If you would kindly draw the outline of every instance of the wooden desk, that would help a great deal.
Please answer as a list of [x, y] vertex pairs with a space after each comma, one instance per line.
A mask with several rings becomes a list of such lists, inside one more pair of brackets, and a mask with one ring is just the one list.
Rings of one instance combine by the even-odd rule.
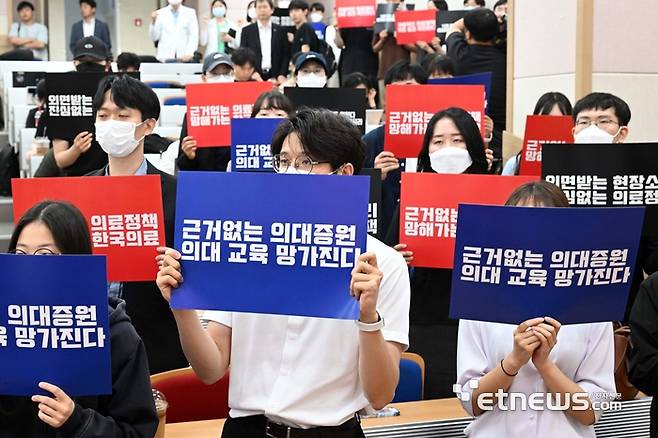
[[[362, 422], [364, 429], [376, 427], [426, 422], [450, 419], [467, 418], [468, 414], [463, 409], [459, 401], [455, 398], [432, 400], [425, 401], [393, 404], [400, 412], [400, 416], [366, 419]], [[206, 438], [219, 438], [224, 420], [209, 420], [196, 422], [167, 424], [165, 430], [165, 438], [181, 438], [185, 437]]]

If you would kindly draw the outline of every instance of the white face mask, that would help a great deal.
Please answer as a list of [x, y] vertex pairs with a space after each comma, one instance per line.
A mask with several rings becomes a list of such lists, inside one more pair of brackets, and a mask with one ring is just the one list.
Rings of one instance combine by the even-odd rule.
[[252, 8], [249, 8], [248, 13], [248, 17], [252, 19], [256, 19], [257, 15], [256, 14], [256, 10], [253, 6]]
[[218, 76], [213, 76], [208, 78], [208, 82], [211, 83], [230, 83], [235, 81], [235, 79], [233, 75], [216, 75]]
[[323, 14], [319, 13], [311, 13], [310, 16], [311, 20], [313, 23], [317, 23], [321, 22], [323, 18]]
[[216, 7], [212, 9], [213, 16], [216, 17], [225, 17], [226, 13], [226, 9], [223, 7]]
[[467, 11], [473, 10], [477, 8], [476, 6], [464, 6], [464, 10]]
[[472, 160], [468, 151], [468, 150], [459, 147], [451, 146], [446, 146], [430, 154], [429, 155], [432, 169], [437, 173], [446, 174], [460, 174], [467, 170], [472, 165]]
[[180, 5], [182, 2], [182, 0], [168, 0], [169, 5], [174, 6]]
[[298, 87], [307, 88], [323, 88], [326, 84], [327, 80], [326, 76], [320, 75], [313, 73], [308, 74], [299, 74], [297, 77], [297, 83]]
[[279, 0], [277, 4], [277, 7], [282, 9], [286, 9], [289, 7], [290, 1], [291, 0]]
[[613, 135], [593, 124], [587, 128], [574, 135], [574, 139], [575, 143], [588, 144], [612, 144], [615, 138], [621, 130], [621, 126], [615, 135]]
[[102, 149], [109, 155], [113, 157], [120, 158], [130, 155], [137, 147], [144, 137], [144, 136], [139, 139], [135, 139], [135, 131], [138, 126], [144, 123], [136, 124], [132, 122], [109, 120], [95, 123], [96, 138]]

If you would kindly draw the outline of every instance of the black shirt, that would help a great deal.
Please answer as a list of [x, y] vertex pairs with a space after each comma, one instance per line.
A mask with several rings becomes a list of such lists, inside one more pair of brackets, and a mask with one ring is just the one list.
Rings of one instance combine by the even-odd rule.
[[500, 132], [506, 130], [506, 71], [507, 63], [505, 50], [492, 46], [467, 43], [464, 35], [460, 32], [454, 32], [447, 37], [447, 54], [455, 62], [455, 74], [462, 75], [488, 72], [492, 73], [491, 95], [488, 103], [487, 114], [494, 120], [494, 129]]
[[[63, 176], [84, 176], [100, 168], [102, 168], [108, 164], [108, 157], [94, 137], [91, 146], [85, 153], [81, 154], [75, 162], [70, 166], [62, 169]], [[61, 139], [65, 140], [69, 143], [69, 148], [73, 147], [74, 138]]]
[[311, 51], [318, 52], [319, 50], [319, 41], [315, 31], [312, 26], [307, 23], [305, 23], [296, 30], [292, 44], [291, 49], [291, 54], [293, 55], [301, 51], [303, 45], [309, 45]]
[[187, 115], [185, 115], [183, 120], [180, 138], [180, 145], [179, 154], [176, 163], [178, 170], [187, 171], [226, 171], [228, 164], [231, 159], [231, 147], [217, 147], [197, 148], [196, 155], [194, 160], [189, 159], [182, 149], [183, 139], [188, 136], [186, 119]]

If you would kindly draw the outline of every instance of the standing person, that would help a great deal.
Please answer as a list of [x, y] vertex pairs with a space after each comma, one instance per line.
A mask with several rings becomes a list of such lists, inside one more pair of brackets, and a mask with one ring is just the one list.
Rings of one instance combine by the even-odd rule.
[[111, 51], [112, 47], [109, 27], [106, 23], [95, 18], [96, 14], [97, 5], [95, 0], [80, 0], [79, 3], [82, 20], [77, 22], [72, 26], [69, 47], [73, 54], [76, 43], [83, 38], [92, 36], [102, 40], [107, 49], [108, 59], [111, 58]]
[[328, 27], [324, 22], [325, 6], [318, 2], [310, 4], [310, 11], [309, 16], [311, 25], [314, 29], [317, 37], [321, 40], [325, 40], [326, 30]]
[[289, 7], [289, 14], [295, 27], [295, 33], [288, 33], [288, 38], [291, 45], [291, 55], [294, 57], [297, 53], [315, 52], [319, 52], [319, 40], [313, 27], [307, 22], [307, 18], [309, 9], [308, 3], [304, 0], [291, 0]]
[[285, 30], [280, 26], [272, 23], [271, 19], [274, 9], [273, 0], [256, 0], [255, 4], [257, 17], [256, 22], [246, 26], [242, 29], [240, 46], [252, 49], [257, 57], [256, 69], [263, 80], [268, 80], [278, 85], [285, 82], [288, 74], [290, 58], [290, 45]]
[[[311, 437], [360, 438], [363, 434], [357, 413], [370, 406], [380, 410], [391, 401], [398, 383], [400, 357], [407, 345], [409, 285], [407, 269], [401, 256], [373, 237], [367, 236], [367, 253], [361, 255], [353, 271], [349, 291], [359, 302], [359, 322], [305, 317], [210, 311], [203, 316], [208, 322], [208, 329], [203, 328], [195, 311], [173, 309], [185, 351], [197, 376], [208, 385], [223, 377], [230, 364], [229, 403], [231, 410], [222, 432], [222, 438]], [[358, 129], [348, 120], [327, 110], [303, 109], [277, 129], [272, 142], [273, 164], [278, 173], [349, 176], [360, 172], [364, 158], [364, 150]], [[183, 280], [179, 253], [174, 249], [160, 248], [158, 283], [164, 297], [169, 300]], [[303, 283], [290, 286], [304, 288]]]
[[152, 22], [149, 27], [149, 34], [152, 41], [157, 43], [156, 58], [161, 62], [193, 62], [194, 55], [198, 48], [199, 42], [199, 31], [196, 10], [182, 5], [182, 0], [168, 0], [168, 6], [155, 11], [151, 14]]
[[204, 45], [206, 54], [215, 53], [219, 53], [228, 54], [231, 49], [235, 48], [235, 39], [228, 34], [231, 29], [236, 30], [234, 24], [226, 18], [227, 12], [227, 6], [225, 0], [214, 0], [211, 5], [211, 10], [212, 18], [206, 20], [206, 27], [202, 32], [200, 42], [203, 47]]
[[337, 22], [335, 27], [335, 36], [334, 40], [335, 44], [341, 51], [338, 69], [341, 83], [349, 75], [353, 73], [358, 72], [374, 79], [377, 77], [379, 61], [377, 55], [373, 50], [372, 44], [373, 36], [373, 30], [370, 28], [340, 28]]
[[478, 8], [467, 13], [464, 18], [454, 23], [446, 36], [447, 54], [455, 64], [455, 70], [457, 75], [492, 72], [491, 93], [486, 113], [493, 119], [494, 125], [493, 138], [489, 146], [497, 159], [502, 159], [502, 133], [506, 128], [506, 80], [507, 64], [506, 51], [495, 45], [499, 29], [499, 24], [496, 16], [491, 10], [484, 8]]
[[[464, 409], [476, 418], [464, 432], [470, 437], [537, 437], [592, 438], [596, 436], [593, 424], [600, 419], [602, 411], [594, 407], [592, 402], [609, 401], [616, 393], [614, 375], [615, 358], [612, 326], [609, 322], [567, 325], [563, 326], [553, 318], [539, 316], [516, 325], [465, 320], [459, 322], [457, 367], [458, 373], [457, 384], [461, 386], [461, 392], [470, 395], [470, 400], [460, 396]], [[557, 187], [544, 181], [527, 183], [516, 189], [505, 205], [529, 207], [570, 207], [564, 193]], [[478, 401], [481, 395], [487, 395], [491, 400], [499, 390], [505, 393], [523, 394], [532, 399], [545, 402], [541, 410], [499, 409], [484, 411]], [[559, 395], [558, 406], [567, 406], [566, 410], [549, 409], [548, 394]], [[566, 400], [574, 401], [573, 395], [577, 395], [588, 404], [581, 410], [575, 403], [565, 404]], [[535, 398], [542, 393], [547, 397]]]
[[42, 24], [35, 21], [33, 4], [27, 1], [23, 1], [18, 4], [17, 9], [19, 21], [12, 24], [9, 34], [9, 42], [14, 49], [30, 49], [33, 53], [36, 60], [48, 61], [48, 29]]
[[[444, 398], [453, 395], [452, 386], [456, 380], [457, 335], [458, 321], [449, 318], [450, 294], [452, 279], [452, 269], [421, 268], [415, 267], [411, 278], [410, 335], [410, 350], [423, 356], [426, 365], [425, 392], [425, 399]], [[418, 158], [418, 172], [449, 174], [486, 174], [488, 167], [484, 143], [477, 124], [468, 112], [460, 108], [449, 108], [436, 114], [429, 121]], [[400, 210], [398, 201], [385, 242], [400, 252], [408, 263], [413, 262], [413, 252], [407, 250], [407, 246], [404, 240], [399, 234]], [[428, 187], [427, 190], [441, 190], [441, 187]]]
[[[110, 296], [108, 304], [112, 381], [112, 393], [108, 395], [77, 397], [72, 398], [56, 386], [43, 381], [38, 386], [48, 394], [31, 397], [0, 396], [0, 436], [10, 438], [54, 438], [65, 437], [88, 438], [153, 438], [158, 426], [158, 420], [152, 395], [146, 352], [142, 342], [125, 311], [125, 302]], [[92, 246], [87, 223], [81, 212], [73, 205], [64, 202], [44, 201], [29, 209], [18, 221], [10, 239], [9, 252], [22, 255], [91, 255]]]
[[[383, 30], [379, 33], [374, 35], [372, 42], [372, 49], [374, 53], [379, 55], [379, 66], [377, 76], [379, 83], [379, 93], [381, 104], [385, 108], [386, 91], [385, 76], [387, 72], [396, 62], [403, 61], [410, 61], [411, 57], [411, 53], [415, 51], [416, 46], [407, 44], [403, 45], [398, 45], [395, 35], [390, 35], [387, 30]], [[387, 0], [388, 3], [400, 4], [400, 0]]]
[[[149, 86], [127, 75], [122, 76], [108, 76], [101, 81], [93, 103], [96, 116], [96, 135], [100, 145], [109, 157], [108, 165], [89, 174], [89, 176], [110, 176], [155, 175], [159, 176], [161, 184], [165, 231], [167, 246], [173, 244], [174, 227], [174, 215], [176, 199], [176, 181], [174, 177], [158, 170], [144, 158], [144, 138], [153, 132], [160, 114], [160, 104], [157, 96]], [[175, 322], [167, 303], [158, 292], [156, 284], [152, 282], [140, 282], [110, 283], [110, 294], [126, 300], [126, 310], [145, 345], [151, 374], [189, 366], [180, 345]]]

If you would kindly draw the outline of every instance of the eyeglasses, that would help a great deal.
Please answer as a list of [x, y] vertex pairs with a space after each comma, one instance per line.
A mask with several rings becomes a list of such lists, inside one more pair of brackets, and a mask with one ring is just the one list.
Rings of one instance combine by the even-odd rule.
[[326, 161], [314, 161], [309, 157], [305, 155], [301, 155], [292, 160], [286, 156], [278, 154], [273, 156], [273, 168], [278, 173], [286, 173], [291, 166], [300, 173], [305, 174], [310, 174], [316, 165], [330, 163]]
[[593, 124], [602, 129], [606, 129], [614, 125], [619, 125], [619, 123], [611, 119], [607, 118], [595, 120], [583, 119], [576, 119], [576, 127], [581, 128], [585, 128], [590, 126]]
[[48, 248], [38, 248], [34, 253], [30, 254], [20, 249], [15, 249], [9, 252], [12, 254], [19, 255], [46, 255], [50, 256], [55, 255], [60, 255]]

